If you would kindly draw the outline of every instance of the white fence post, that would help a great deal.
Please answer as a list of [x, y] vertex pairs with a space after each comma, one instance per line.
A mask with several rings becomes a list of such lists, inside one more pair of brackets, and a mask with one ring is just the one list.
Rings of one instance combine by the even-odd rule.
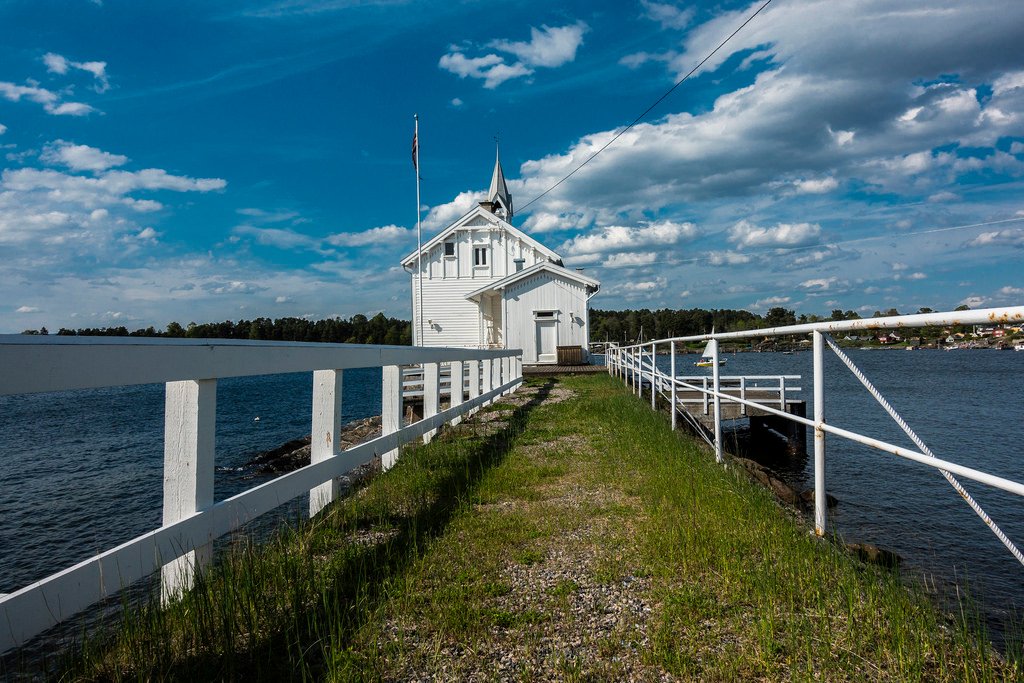
[[[746, 398], [746, 377], [741, 375], [739, 382], [740, 398], [745, 401]], [[746, 404], [742, 403], [740, 405], [741, 411], [741, 415], [746, 416], [747, 414], [747, 408]]]
[[822, 536], [826, 533], [827, 515], [827, 503], [825, 473], [825, 459], [826, 435], [822, 427], [825, 422], [824, 400], [823, 357], [823, 337], [821, 332], [813, 331], [814, 414], [815, 432], [814, 458], [815, 464], [815, 532], [817, 536]]
[[[403, 406], [402, 402], [403, 386], [402, 366], [390, 365], [382, 367], [382, 435], [391, 434], [401, 429], [403, 420]], [[399, 448], [392, 450], [382, 454], [382, 471], [386, 471], [393, 467], [399, 456]]]
[[492, 371], [491, 390], [496, 389], [502, 385], [502, 363], [500, 358], [496, 358], [492, 360], [491, 367]]
[[715, 393], [714, 400], [714, 437], [716, 462], [723, 464], [724, 460], [722, 442], [721, 417], [720, 376], [718, 340], [714, 339], [711, 344], [713, 353], [713, 384]]
[[[212, 505], [214, 496], [214, 470], [216, 411], [216, 379], [166, 382], [165, 388], [164, 463], [163, 524], [167, 525], [185, 518]], [[161, 594], [165, 603], [175, 599], [192, 586], [194, 577], [212, 558], [212, 543], [205, 543], [164, 565], [162, 569]]]
[[[464, 365], [463, 361], [452, 361], [450, 364], [450, 372], [451, 380], [450, 385], [451, 389], [450, 398], [450, 407], [454, 408], [464, 402]], [[462, 420], [462, 415], [456, 415], [451, 421], [452, 426], [458, 425]]]
[[676, 374], [676, 344], [673, 340], [670, 344], [670, 363], [671, 385], [670, 389], [671, 395], [670, 401], [671, 405], [671, 426], [672, 430], [676, 430], [677, 426], [677, 397]]
[[[493, 387], [493, 371], [492, 367], [493, 363], [493, 359], [489, 358], [482, 359], [482, 382], [481, 393], [485, 394], [491, 391]], [[488, 405], [494, 401], [491, 399], [484, 404]]]
[[[469, 383], [468, 394], [468, 398], [471, 400], [480, 396], [481, 376], [481, 361], [476, 359], [467, 361], [468, 367], [468, 379]], [[474, 408], [470, 413], [471, 415], [477, 412], [479, 408]]]
[[703, 399], [703, 411], [704, 415], [710, 415], [709, 404], [709, 397], [707, 393], [708, 385], [708, 377], [704, 376], [702, 379], [702, 387], [705, 393], [702, 393]]
[[[506, 356], [501, 359], [502, 373], [503, 376], [502, 380], [502, 384], [510, 382], [512, 378], [512, 360], [511, 356]], [[503, 395], [507, 395], [511, 393], [512, 389], [508, 389], [503, 392]]]
[[[313, 372], [312, 414], [311, 435], [311, 464], [336, 456], [340, 452], [341, 442], [340, 438], [343, 388], [343, 370], [318, 370]], [[310, 490], [309, 507], [309, 516], [313, 517], [328, 504], [338, 497], [340, 489], [338, 479], [333, 479]]]
[[656, 345], [652, 341], [651, 348], [651, 406], [652, 410], [656, 410], [656, 391], [657, 381], [656, 358]]
[[[434, 416], [438, 413], [440, 388], [439, 383], [439, 377], [440, 363], [436, 362], [422, 363], [423, 371], [423, 419], [427, 419]], [[423, 434], [422, 440], [424, 444], [429, 443], [436, 434], [438, 430], [434, 429]]]
[[779, 398], [780, 402], [779, 409], [786, 412], [787, 403], [786, 398], [786, 383], [785, 376], [779, 376]]

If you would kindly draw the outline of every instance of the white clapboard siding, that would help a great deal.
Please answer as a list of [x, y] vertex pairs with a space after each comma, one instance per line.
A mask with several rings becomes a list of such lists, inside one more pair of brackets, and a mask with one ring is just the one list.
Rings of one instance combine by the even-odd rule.
[[589, 338], [587, 292], [581, 283], [544, 271], [508, 286], [503, 295], [506, 302], [506, 346], [523, 349], [523, 363], [537, 363], [536, 327], [535, 311], [555, 311], [557, 323], [557, 346], [586, 346]]

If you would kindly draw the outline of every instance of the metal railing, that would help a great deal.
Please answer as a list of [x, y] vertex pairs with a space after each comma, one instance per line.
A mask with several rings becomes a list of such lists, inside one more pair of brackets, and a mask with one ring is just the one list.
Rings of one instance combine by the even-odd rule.
[[[947, 312], [814, 323], [756, 330], [671, 338], [635, 345], [609, 348], [605, 357], [609, 373], [624, 380], [639, 394], [645, 381], [650, 384], [652, 409], [656, 404], [656, 392], [665, 397], [672, 407], [673, 429], [680, 405], [677, 396], [679, 389], [700, 393], [713, 401], [715, 457], [720, 464], [724, 462], [722, 434], [722, 401], [739, 403], [814, 429], [814, 522], [816, 535], [826, 534], [827, 515], [825, 455], [827, 433], [937, 469], [1020, 563], [1024, 565], [1024, 555], [980, 506], [955, 477], [959, 476], [1024, 497], [1024, 484], [952, 462], [938, 459], [867, 378], [831, 338], [830, 333], [912, 328], [930, 326], [952, 327], [957, 325], [1015, 323], [1024, 322], [1024, 306], [1006, 308]], [[812, 419], [726, 392], [719, 370], [719, 341], [739, 339], [812, 334], [814, 415]], [[915, 444], [917, 451], [826, 423], [824, 400], [824, 350], [826, 345], [835, 353]], [[692, 378], [678, 377], [676, 371], [676, 353], [677, 343], [708, 341], [712, 360], [711, 387]], [[668, 373], [659, 370], [654, 360], [659, 347], [671, 354], [671, 367]]]
[[[396, 463], [400, 446], [421, 436], [426, 443], [444, 423], [454, 424], [500, 396], [515, 390], [522, 382], [521, 351], [218, 340], [0, 336], [0, 396], [152, 383], [165, 383], [163, 526], [0, 598], [0, 653], [22, 644], [35, 635], [160, 569], [162, 598], [172, 600], [191, 587], [195, 573], [212, 559], [212, 541], [298, 496], [308, 494], [311, 517], [339, 495], [338, 477], [379, 456], [385, 471]], [[218, 378], [312, 371], [311, 464], [219, 502], [214, 501], [214, 436]], [[342, 378], [344, 369], [382, 367], [382, 436], [341, 451]], [[423, 400], [423, 419], [403, 427], [403, 400], [414, 393]], [[403, 366], [416, 365], [418, 392], [406, 389]], [[463, 377], [463, 392], [442, 388], [441, 376]], [[448, 393], [450, 407], [441, 411], [441, 393]]]

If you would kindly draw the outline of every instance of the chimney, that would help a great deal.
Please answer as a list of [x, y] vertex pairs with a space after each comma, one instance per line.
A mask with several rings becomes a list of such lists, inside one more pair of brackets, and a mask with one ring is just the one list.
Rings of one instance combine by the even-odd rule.
[[479, 201], [479, 205], [491, 213], [495, 213], [496, 206], [494, 202], [490, 201]]
[[515, 271], [518, 272], [522, 271], [525, 263], [525, 258], [515, 258], [514, 261], [515, 267]]

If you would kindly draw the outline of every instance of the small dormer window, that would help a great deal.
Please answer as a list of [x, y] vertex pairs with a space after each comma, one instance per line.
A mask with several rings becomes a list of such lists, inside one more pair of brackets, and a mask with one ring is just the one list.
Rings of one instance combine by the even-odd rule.
[[487, 258], [488, 248], [485, 246], [474, 246], [474, 266], [481, 267], [487, 266], [488, 262]]
[[456, 253], [456, 245], [454, 241], [444, 241], [444, 257], [455, 257]]

